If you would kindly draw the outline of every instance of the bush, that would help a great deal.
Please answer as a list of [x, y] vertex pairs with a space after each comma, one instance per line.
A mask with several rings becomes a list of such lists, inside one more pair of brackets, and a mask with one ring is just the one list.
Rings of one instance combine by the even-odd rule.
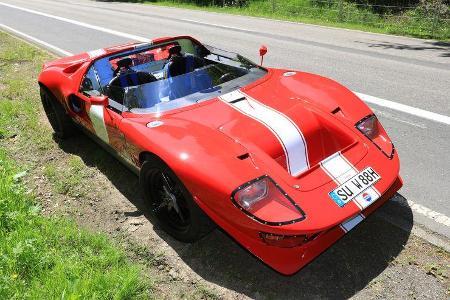
[[[180, 3], [193, 4], [200, 6], [213, 6], [242, 7], [247, 6], [250, 0], [172, 0], [172, 2]], [[157, 0], [151, 0], [147, 1], [139, 0], [98, 0], [96, 1], [109, 2], [160, 2]]]

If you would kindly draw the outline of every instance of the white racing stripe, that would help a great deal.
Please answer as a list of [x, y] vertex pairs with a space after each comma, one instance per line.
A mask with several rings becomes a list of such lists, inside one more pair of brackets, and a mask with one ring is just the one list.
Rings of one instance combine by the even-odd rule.
[[288, 170], [291, 175], [296, 176], [309, 168], [306, 144], [302, 133], [292, 120], [291, 120], [285, 115], [263, 104], [238, 90], [224, 95], [218, 98], [227, 103], [238, 111], [266, 126], [277, 138], [280, 142], [285, 153]]
[[91, 105], [89, 112], [89, 116], [93, 126], [96, 135], [102, 140], [106, 143], [109, 144], [109, 138], [106, 127], [104, 119], [104, 106], [102, 105]]
[[340, 225], [341, 229], [346, 233], [352, 229], [366, 218], [363, 216], [365, 215], [359, 214], [346, 221], [341, 224]]
[[97, 57], [102, 55], [106, 53], [107, 52], [103, 49], [95, 49], [97, 50], [92, 50], [88, 52], [87, 53], [91, 59], [95, 59]]
[[[359, 172], [339, 151], [333, 155], [327, 158], [320, 163], [321, 167], [328, 176], [335, 181], [336, 184], [338, 185], [342, 184]], [[353, 200], [358, 207], [362, 210], [372, 204], [380, 197], [380, 193], [378, 191], [375, 187], [370, 187], [359, 195]], [[368, 197], [363, 197], [363, 193], [367, 193]]]
[[[342, 184], [359, 172], [339, 151], [333, 155], [327, 158], [320, 163], [321, 167], [326, 174], [332, 178], [337, 185]], [[373, 187], [371, 187], [363, 192], [370, 195], [369, 200], [365, 200], [362, 193], [353, 200], [360, 210], [364, 209], [375, 202], [380, 196], [380, 193]], [[340, 224], [341, 229], [346, 233], [352, 229], [358, 224], [363, 221], [365, 217], [361, 213]]]

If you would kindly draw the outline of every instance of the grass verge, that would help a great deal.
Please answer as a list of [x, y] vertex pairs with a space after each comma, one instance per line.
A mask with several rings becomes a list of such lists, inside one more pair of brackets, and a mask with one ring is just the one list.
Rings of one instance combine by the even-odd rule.
[[[7, 144], [17, 144], [19, 151], [38, 149], [45, 150], [53, 144], [50, 134], [44, 134], [48, 129], [43, 126], [39, 119], [41, 110], [37, 97], [36, 75], [43, 61], [48, 60], [49, 56], [27, 44], [0, 32], [0, 226], [0, 299], [142, 299], [151, 297], [151, 285], [148, 278], [142, 275], [141, 266], [128, 260], [123, 250], [109, 240], [106, 235], [94, 233], [78, 228], [75, 223], [65, 218], [57, 217], [45, 217], [40, 212], [40, 206], [30, 191], [20, 182], [28, 176], [26, 170], [33, 168], [33, 161], [21, 161], [20, 164], [10, 158], [5, 150]], [[79, 180], [76, 175], [79, 170], [78, 163], [74, 161], [69, 167], [75, 170], [74, 177], [67, 179], [75, 182]], [[59, 188], [64, 193], [68, 184], [63, 182]], [[58, 176], [50, 169], [46, 171], [49, 176]]]
[[242, 7], [230, 6], [212, 6], [198, 5], [194, 3], [186, 3], [181, 1], [153, 0], [154, 1], [142, 1], [147, 4], [191, 9], [232, 14], [258, 17], [336, 27], [379, 33], [399, 35], [421, 38], [430, 38], [445, 41], [450, 41], [450, 20], [443, 15], [440, 20], [435, 17], [434, 12], [421, 7], [413, 8], [395, 13], [388, 11], [383, 14], [374, 12], [368, 8], [354, 3], [333, 1], [329, 1], [330, 5], [325, 1], [298, 0], [279, 0], [249, 1], [247, 6]]

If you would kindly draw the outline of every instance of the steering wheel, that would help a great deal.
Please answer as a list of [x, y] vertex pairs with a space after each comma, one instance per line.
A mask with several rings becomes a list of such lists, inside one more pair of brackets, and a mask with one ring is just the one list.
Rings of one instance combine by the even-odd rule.
[[238, 77], [234, 74], [229, 72], [224, 74], [218, 79], [219, 83], [224, 83], [226, 82], [234, 79]]

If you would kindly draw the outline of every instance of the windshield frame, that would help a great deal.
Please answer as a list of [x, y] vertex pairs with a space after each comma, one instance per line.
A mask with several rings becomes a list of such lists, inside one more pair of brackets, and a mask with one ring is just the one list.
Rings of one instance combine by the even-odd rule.
[[[114, 53], [100, 57], [93, 61], [88, 69], [92, 67], [98, 75], [99, 72], [96, 67], [96, 63], [102, 60], [109, 62], [115, 59], [157, 49], [181, 40], [189, 40], [192, 44], [192, 48], [198, 53], [202, 53], [205, 57], [216, 56], [219, 63], [221, 59], [227, 59], [241, 64], [241, 67], [245, 65], [248, 72], [245, 76], [250, 73], [249, 69], [254, 69], [259, 71], [259, 76], [249, 78], [243, 82], [233, 82], [234, 80], [225, 83], [220, 89], [230, 91], [237, 89], [252, 83], [268, 74], [268, 69], [264, 68], [248, 59], [240, 54], [225, 50], [201, 43], [189, 36], [180, 36], [166, 39], [154, 44], [149, 43], [142, 45], [138, 45], [134, 48], [119, 52]], [[106, 92], [107, 85], [105, 80], [101, 81], [99, 77], [100, 84], [103, 94], [109, 95], [109, 106], [121, 113], [142, 114], [160, 114], [176, 110], [220, 96], [220, 93], [206, 93], [206, 96], [202, 97], [196, 101], [192, 101], [183, 105], [176, 105], [170, 108], [159, 111], [152, 110], [151, 107], [146, 108], [132, 109], [126, 105], [125, 100], [121, 103], [117, 101]], [[131, 89], [140, 87], [146, 84], [123, 88], [123, 94], [127, 93]], [[176, 99], [171, 99], [170, 101], [178, 100], [186, 97], [181, 97]], [[193, 96], [191, 94], [186, 96]]]
[[[152, 85], [161, 85], [165, 81], [154, 82], [130, 87], [125, 89], [124, 104], [125, 111], [135, 114], [160, 114], [209, 100], [220, 96], [224, 94], [238, 89], [250, 84], [267, 75], [267, 70], [249, 60], [240, 54], [215, 48], [207, 45], [203, 45], [208, 49], [209, 54], [204, 58], [212, 62], [215, 61], [217, 65], [211, 64], [174, 78], [180, 78], [184, 76], [189, 77], [193, 76], [198, 71], [205, 71], [209, 68], [217, 68], [217, 66], [239, 68], [241, 73], [235, 78], [224, 82], [220, 84], [213, 85], [209, 88], [202, 90], [195, 90], [187, 94], [180, 97], [172, 98], [169, 100], [160, 98], [149, 107], [136, 105], [140, 98], [143, 102], [147, 101], [145, 89]], [[237, 63], [239, 66], [231, 66], [230, 61]], [[214, 61], [211, 57], [217, 57]], [[133, 108], [132, 102], [135, 106]], [[154, 98], [158, 98], [156, 95]]]

